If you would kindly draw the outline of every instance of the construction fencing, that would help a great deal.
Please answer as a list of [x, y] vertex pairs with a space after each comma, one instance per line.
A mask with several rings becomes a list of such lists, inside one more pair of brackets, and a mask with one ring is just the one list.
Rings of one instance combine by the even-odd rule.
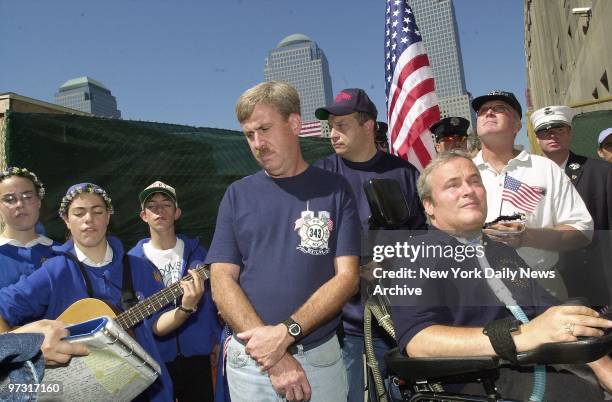
[[[208, 246], [212, 238], [219, 203], [229, 184], [260, 169], [250, 152], [243, 134], [237, 131], [159, 123], [111, 119], [71, 115], [39, 114], [8, 112], [5, 119], [5, 127], [0, 136], [0, 152], [2, 168], [9, 166], [25, 167], [35, 172], [43, 182], [47, 191], [41, 211], [41, 220], [49, 236], [62, 242], [66, 235], [65, 225], [57, 215], [60, 200], [70, 185], [82, 182], [93, 182], [107, 190], [112, 199], [115, 211], [108, 231], [121, 238], [128, 247], [148, 234], [148, 227], [140, 218], [139, 192], [157, 179], [175, 187], [183, 214], [177, 224], [178, 231], [191, 236], [199, 236], [203, 245]], [[301, 138], [303, 157], [311, 162], [333, 153], [328, 139], [318, 138]]]

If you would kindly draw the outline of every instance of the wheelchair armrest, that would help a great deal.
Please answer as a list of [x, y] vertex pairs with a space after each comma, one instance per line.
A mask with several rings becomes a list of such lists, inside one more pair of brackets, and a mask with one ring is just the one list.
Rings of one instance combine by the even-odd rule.
[[581, 337], [577, 341], [569, 342], [549, 343], [543, 344], [534, 350], [518, 353], [517, 358], [519, 365], [542, 364], [585, 364], [596, 360], [606, 355], [612, 351], [612, 332], [600, 337]]
[[482, 357], [447, 357], [413, 358], [402, 355], [398, 348], [394, 348], [385, 354], [385, 359], [389, 369], [398, 376], [409, 381], [414, 382], [426, 380], [430, 381], [435, 380], [445, 380], [449, 382], [467, 382], [472, 378], [475, 380], [489, 375], [485, 373], [492, 371], [497, 371], [499, 362], [497, 357], [484, 356]]

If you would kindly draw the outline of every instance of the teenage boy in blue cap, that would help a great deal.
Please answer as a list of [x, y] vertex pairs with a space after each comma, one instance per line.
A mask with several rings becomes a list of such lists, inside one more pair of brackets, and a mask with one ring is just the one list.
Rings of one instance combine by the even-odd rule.
[[[0, 332], [6, 332], [10, 327], [41, 319], [54, 319], [73, 303], [83, 298], [95, 297], [117, 307], [120, 303], [123, 287], [123, 246], [117, 238], [105, 235], [113, 210], [110, 197], [101, 187], [91, 183], [80, 183], [70, 187], [61, 202], [59, 212], [73, 238], [55, 249], [57, 256], [48, 260], [31, 275], [15, 284], [0, 290]], [[165, 366], [161, 360], [148, 325], [137, 324], [134, 328], [135, 338], [142, 346], [162, 367], [161, 376], [141, 395], [152, 401], [173, 401], [172, 385]], [[151, 325], [160, 333], [172, 331], [181, 324], [176, 318], [179, 313], [173, 310], [162, 314], [158, 313], [149, 318]], [[196, 281], [180, 283], [184, 291], [183, 304], [195, 305], [201, 296], [204, 285], [195, 274]], [[135, 293], [142, 297], [143, 289], [152, 286], [153, 272], [131, 269]]]
[[[217, 343], [221, 329], [217, 317], [217, 310], [212, 299], [208, 281], [204, 295], [199, 304], [189, 309], [179, 305], [179, 314], [185, 318], [185, 323], [179, 328], [163, 336], [154, 336], [161, 356], [166, 364], [173, 382], [174, 396], [180, 401], [213, 401], [213, 391], [211, 369], [211, 361], [216, 364], [216, 358], [210, 356], [218, 351]], [[178, 205], [177, 195], [174, 188], [160, 181], [155, 181], [138, 195], [141, 207], [140, 217], [149, 227], [150, 237], [142, 240], [128, 252], [133, 262], [133, 269], [153, 270], [158, 273], [157, 288], [149, 289], [154, 293], [177, 282], [187, 274], [188, 268], [193, 268], [199, 263], [203, 263], [206, 253], [205, 249], [200, 245], [198, 238], [190, 238], [175, 232], [175, 221], [179, 219], [182, 212]]]
[[0, 173], [0, 213], [4, 226], [0, 236], [0, 289], [16, 282], [23, 276], [29, 275], [47, 259], [54, 255], [51, 248], [54, 244], [52, 240], [36, 232], [36, 225], [39, 219], [39, 212], [45, 192], [43, 185], [35, 174], [23, 168], [11, 167]]

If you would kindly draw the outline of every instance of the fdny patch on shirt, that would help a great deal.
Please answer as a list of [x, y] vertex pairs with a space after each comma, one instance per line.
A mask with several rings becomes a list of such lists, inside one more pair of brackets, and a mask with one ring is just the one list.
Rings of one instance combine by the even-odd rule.
[[333, 229], [333, 222], [328, 211], [319, 211], [315, 217], [315, 211], [310, 211], [307, 204], [307, 210], [301, 212], [301, 217], [295, 221], [294, 231], [297, 231], [301, 239], [300, 245], [296, 248], [304, 253], [312, 255], [325, 255], [329, 253], [329, 240], [331, 232]]

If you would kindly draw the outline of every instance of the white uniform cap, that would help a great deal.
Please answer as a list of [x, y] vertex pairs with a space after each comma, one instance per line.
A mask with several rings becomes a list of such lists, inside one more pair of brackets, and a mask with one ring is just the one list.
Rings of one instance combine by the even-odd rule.
[[536, 110], [531, 116], [531, 121], [536, 132], [565, 125], [570, 126], [575, 113], [575, 112], [572, 108], [565, 106], [549, 106]]

